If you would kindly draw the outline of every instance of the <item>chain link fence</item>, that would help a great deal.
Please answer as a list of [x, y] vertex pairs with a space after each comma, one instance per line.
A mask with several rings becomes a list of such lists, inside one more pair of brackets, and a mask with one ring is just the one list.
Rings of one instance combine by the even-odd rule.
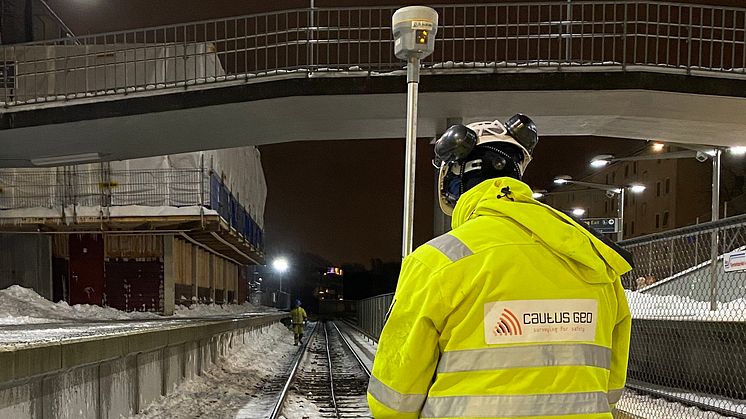
[[[619, 406], [634, 414], [647, 412], [649, 417], [689, 418], [702, 417], [700, 411], [705, 410], [732, 417], [746, 418], [746, 271], [740, 269], [746, 268], [746, 216], [739, 216], [630, 240], [620, 243], [635, 256], [636, 267], [622, 278], [633, 318], [633, 329], [628, 373], [630, 394]], [[676, 400], [679, 404], [664, 404], [651, 401], [650, 397]]]

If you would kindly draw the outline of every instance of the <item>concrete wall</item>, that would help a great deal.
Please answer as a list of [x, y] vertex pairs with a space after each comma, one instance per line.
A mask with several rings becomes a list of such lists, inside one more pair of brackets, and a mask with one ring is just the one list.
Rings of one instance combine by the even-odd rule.
[[12, 285], [18, 285], [32, 289], [45, 298], [52, 300], [52, 271], [51, 240], [50, 236], [30, 234], [0, 234], [0, 290]]
[[129, 416], [142, 410], [159, 397], [170, 394], [182, 382], [201, 374], [223, 356], [227, 356], [241, 344], [261, 337], [256, 332], [275, 323], [285, 315], [269, 315], [258, 318], [230, 321], [204, 322], [197, 325], [165, 330], [134, 333], [127, 335], [58, 343], [21, 349], [0, 350], [0, 419], [35, 419], [92, 418], [116, 419]]

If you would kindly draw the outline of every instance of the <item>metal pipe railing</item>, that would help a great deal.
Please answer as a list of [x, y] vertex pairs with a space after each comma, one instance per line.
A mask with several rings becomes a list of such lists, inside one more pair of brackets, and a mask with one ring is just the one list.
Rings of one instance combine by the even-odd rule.
[[[235, 17], [2, 46], [1, 101], [7, 107], [31, 103], [73, 100], [84, 97], [127, 94], [140, 91], [187, 87], [198, 84], [233, 82], [285, 72], [321, 72], [360, 71], [383, 73], [402, 69], [391, 50], [390, 18], [396, 7], [376, 7], [296, 9]], [[645, 68], [689, 74], [695, 72], [718, 77], [746, 77], [746, 8], [657, 1], [570, 0], [566, 2], [520, 2], [493, 4], [461, 4], [436, 6], [441, 21], [435, 53], [423, 62], [424, 70], [481, 69], [496, 71], [506, 68], [539, 68], [590, 67], [617, 68], [623, 71]]]

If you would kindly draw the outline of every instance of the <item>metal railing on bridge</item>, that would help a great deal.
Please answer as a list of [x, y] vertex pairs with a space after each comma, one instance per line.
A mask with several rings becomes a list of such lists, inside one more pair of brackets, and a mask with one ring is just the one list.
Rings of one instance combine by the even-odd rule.
[[[393, 56], [390, 20], [395, 7], [307, 8], [101, 34], [3, 46], [0, 67], [0, 99], [6, 107], [32, 103], [63, 101], [101, 96], [120, 96], [147, 91], [174, 89], [230, 82], [247, 82], [259, 77], [295, 73], [305, 76], [314, 73], [365, 72], [372, 74], [402, 71], [403, 65]], [[538, 71], [590, 70], [594, 71], [644, 69], [723, 77], [746, 77], [746, 8], [702, 5], [661, 1], [597, 0], [558, 1], [444, 5], [435, 7], [440, 17], [435, 53], [423, 62], [424, 68], [435, 72], [461, 70], [497, 72], [530, 69]]]

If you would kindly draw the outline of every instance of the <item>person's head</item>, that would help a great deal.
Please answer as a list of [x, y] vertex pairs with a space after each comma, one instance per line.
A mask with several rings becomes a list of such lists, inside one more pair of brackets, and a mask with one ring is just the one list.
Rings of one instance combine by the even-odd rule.
[[510, 177], [520, 180], [532, 157], [533, 150], [538, 141], [537, 128], [530, 118], [521, 114], [516, 114], [503, 125], [499, 120], [478, 122], [466, 125], [454, 125], [448, 128], [435, 143], [435, 158], [432, 163], [439, 169], [438, 185], [439, 189], [439, 203], [442, 211], [450, 216], [456, 203], [462, 194], [487, 179], [502, 177]]
[[301, 301], [300, 299], [296, 299], [295, 302], [295, 306], [297, 307], [301, 307]]

